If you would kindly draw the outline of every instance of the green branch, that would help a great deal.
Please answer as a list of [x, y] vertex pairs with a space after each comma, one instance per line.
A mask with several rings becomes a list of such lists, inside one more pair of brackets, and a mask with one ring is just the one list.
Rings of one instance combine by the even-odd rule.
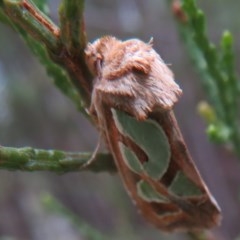
[[[200, 109], [202, 114], [208, 122], [208, 127], [207, 131], [208, 135], [212, 141], [217, 142], [224, 143], [231, 146], [240, 158], [240, 140], [239, 111], [240, 89], [240, 81], [236, 73], [233, 49], [233, 40], [231, 34], [227, 31], [223, 34], [220, 45], [217, 47], [212, 43], [209, 40], [206, 33], [206, 22], [204, 14], [196, 5], [194, 0], [183, 0], [178, 12], [176, 15], [179, 25], [180, 32], [189, 54], [201, 76], [202, 85], [210, 104], [205, 104]], [[209, 114], [210, 112], [214, 117], [209, 118]], [[184, 22], [182, 17], [181, 19], [179, 16], [184, 16]]]
[[0, 146], [0, 169], [12, 170], [31, 171], [50, 171], [58, 173], [64, 173], [76, 171], [87, 171], [85, 170], [96, 172], [108, 171], [109, 172], [117, 172], [111, 155], [106, 153], [100, 153], [96, 155], [95, 159], [88, 164], [89, 159], [92, 157], [92, 153], [67, 152], [56, 150], [49, 150], [35, 149], [28, 147], [22, 148], [18, 148], [6, 147]]
[[[62, 0], [59, 10], [60, 24], [60, 37], [61, 41], [65, 48], [65, 50], [61, 52], [67, 58], [71, 58], [76, 66], [75, 68], [71, 69], [70, 73], [72, 80], [74, 84], [79, 90], [86, 107], [90, 105], [91, 94], [92, 90], [92, 84], [93, 77], [88, 70], [85, 60], [84, 54], [84, 50], [87, 43], [86, 37], [84, 20], [83, 16], [84, 6], [84, 0]], [[63, 67], [72, 68], [68, 61], [64, 61]], [[82, 77], [79, 79], [79, 75]]]
[[88, 224], [84, 221], [83, 221], [76, 215], [59, 202], [59, 201], [49, 194], [45, 194], [42, 199], [42, 202], [48, 213], [51, 212], [55, 214], [63, 216], [65, 220], [66, 219], [75, 227], [79, 230], [84, 237], [84, 238], [92, 240], [104, 240], [109, 239], [94, 228]]
[[60, 17], [61, 33], [61, 37], [62, 41], [67, 48], [69, 53], [76, 56], [82, 56], [82, 51], [84, 50], [86, 43], [86, 39], [84, 21], [83, 19], [84, 1], [74, 0], [63, 0], [61, 6], [60, 4], [59, 13]]
[[[77, 21], [82, 25], [78, 27], [78, 36], [81, 36], [78, 42], [78, 46], [76, 43], [77, 36], [74, 34], [74, 50], [75, 54], [73, 55], [69, 50], [69, 46], [68, 41], [63, 41], [63, 35], [66, 31], [66, 27], [62, 30], [51, 21], [44, 12], [46, 8], [45, 1], [39, 1], [38, 7], [29, 0], [0, 0], [0, 18], [3, 22], [11, 25], [19, 33], [35, 55], [38, 57], [45, 67], [50, 76], [53, 77], [55, 85], [67, 96], [75, 103], [79, 111], [89, 118], [86, 108], [90, 105], [92, 82], [92, 77], [85, 63], [83, 50], [86, 44], [85, 35], [83, 24], [83, 17], [81, 11], [81, 20]], [[71, 34], [75, 30], [71, 28]], [[75, 49], [79, 46], [79, 50]], [[70, 22], [66, 19], [65, 17], [66, 22]], [[84, 7], [81, 3], [80, 6]]]
[[4, 0], [3, 3], [4, 3], [3, 8], [5, 12], [9, 17], [15, 24], [25, 30], [37, 40], [42, 43], [46, 45], [46, 47], [56, 52], [59, 47], [59, 43], [58, 38], [59, 30], [57, 26], [44, 14], [38, 9], [36, 5], [27, 1], [17, 0]]

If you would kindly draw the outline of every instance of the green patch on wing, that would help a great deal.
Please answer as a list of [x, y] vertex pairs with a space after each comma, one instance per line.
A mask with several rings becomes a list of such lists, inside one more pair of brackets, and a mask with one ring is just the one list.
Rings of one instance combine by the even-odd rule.
[[143, 199], [148, 202], [159, 202], [164, 203], [169, 202], [167, 198], [160, 194], [147, 182], [143, 180], [142, 180], [138, 182], [137, 187], [138, 195]]
[[178, 196], [197, 196], [202, 194], [201, 190], [182, 172], [180, 170], [175, 177], [172, 183], [169, 188], [169, 190], [173, 193]]
[[132, 166], [132, 162], [134, 161], [135, 164], [136, 160], [142, 167], [140, 168], [138, 165], [138, 169], [144, 171], [151, 177], [155, 179], [160, 179], [166, 171], [168, 167], [170, 160], [170, 149], [169, 145], [168, 140], [160, 125], [152, 120], [139, 121], [123, 112], [113, 109], [112, 108], [113, 115], [117, 126], [120, 132], [124, 135], [130, 138], [145, 152], [148, 157], [148, 161], [143, 164], [142, 165], [135, 155], [134, 158], [136, 159], [133, 159], [132, 153], [130, 153], [124, 149], [125, 160], [128, 161], [128, 166]]
[[120, 145], [120, 149], [124, 157], [124, 160], [126, 164], [133, 172], [137, 173], [141, 173], [143, 171], [143, 167], [142, 165], [133, 151], [120, 142], [119, 145]]

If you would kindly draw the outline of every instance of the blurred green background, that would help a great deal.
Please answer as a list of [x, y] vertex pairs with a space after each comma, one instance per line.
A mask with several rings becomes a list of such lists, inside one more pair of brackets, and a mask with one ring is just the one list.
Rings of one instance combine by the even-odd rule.
[[[222, 208], [224, 219], [221, 227], [214, 230], [220, 239], [234, 240], [240, 231], [240, 167], [238, 160], [223, 148], [210, 144], [206, 136], [204, 123], [197, 113], [196, 108], [199, 101], [205, 99], [204, 94], [200, 87], [198, 76], [194, 70], [185, 51], [184, 46], [180, 41], [173, 17], [166, 1], [153, 0], [149, 1], [143, 0], [87, 0], [85, 12], [86, 26], [89, 42], [103, 35], [110, 34], [122, 39], [137, 37], [147, 42], [153, 36], [155, 49], [160, 53], [165, 62], [170, 64], [177, 81], [185, 93], [175, 108], [176, 115], [191, 153], [210, 189]], [[143, 220], [130, 200], [118, 176], [111, 175], [106, 173], [97, 174], [87, 173], [70, 173], [63, 175], [44, 172], [27, 173], [23, 172], [11, 172], [0, 170], [0, 239], [33, 240], [70, 240], [85, 239], [81, 232], [71, 225], [68, 219], [48, 211], [43, 205], [41, 200], [45, 193], [49, 192], [83, 220], [104, 234], [110, 239], [150, 240], [169, 239], [187, 239], [184, 234], [163, 235]], [[51, 80], [46, 74], [44, 69], [37, 60], [30, 52], [16, 33], [7, 26], [0, 24], [0, 145], [20, 147], [27, 146], [50, 149], [52, 148], [73, 151], [92, 151], [96, 146], [98, 135], [96, 131], [86, 119], [77, 112], [73, 104], [54, 87]], [[205, 12], [208, 20], [208, 32], [210, 39], [214, 42], [218, 42], [223, 30], [228, 29], [232, 32], [235, 38], [235, 51], [237, 57], [240, 47], [239, 43], [240, 37], [239, 31], [240, 25], [239, 14], [240, 2], [232, 0], [197, 1]], [[51, 18], [58, 24], [57, 10], [60, 1], [51, 0], [50, 4]]]

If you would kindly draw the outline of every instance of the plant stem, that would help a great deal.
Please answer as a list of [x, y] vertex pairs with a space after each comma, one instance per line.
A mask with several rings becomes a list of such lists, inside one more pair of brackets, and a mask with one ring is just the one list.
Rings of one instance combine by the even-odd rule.
[[215, 113], [214, 121], [208, 123], [209, 125], [207, 131], [209, 138], [216, 143], [224, 143], [228, 146], [231, 146], [234, 152], [240, 157], [240, 134], [239, 117], [240, 83], [239, 78], [236, 73], [233, 49], [233, 39], [230, 33], [226, 31], [222, 37], [220, 45], [216, 47], [213, 43], [210, 42], [206, 32], [206, 22], [204, 13], [197, 6], [195, 0], [174, 0], [172, 3], [172, 8], [177, 20], [179, 29], [187, 50], [194, 63], [196, 68], [201, 76], [201, 82], [214, 113]]
[[[3, 2], [0, 6], [18, 31], [26, 38], [30, 36], [45, 46], [47, 51], [53, 62], [59, 65], [66, 70], [70, 77], [71, 81], [77, 90], [82, 99], [83, 105], [80, 110], [87, 116], [88, 116], [86, 109], [89, 107], [91, 99], [92, 84], [93, 78], [86, 65], [84, 58], [84, 49], [86, 44], [83, 20], [82, 11], [83, 11], [83, 4], [79, 4], [82, 8], [77, 8], [79, 9], [75, 15], [75, 17], [82, 15], [80, 19], [77, 24], [73, 25], [73, 19], [68, 19], [69, 14], [66, 15], [64, 19], [68, 22], [71, 30], [69, 34], [76, 31], [77, 33], [70, 40], [69, 36], [62, 32], [66, 32], [67, 26], [62, 24], [63, 29], [60, 29], [29, 0], [3, 0]], [[75, 29], [76, 26], [79, 29]], [[60, 14], [61, 19], [63, 18]]]
[[57, 51], [59, 43], [58, 40], [59, 33], [59, 29], [51, 20], [47, 18], [47, 16], [40, 12], [34, 4], [24, 0], [4, 0], [4, 9], [7, 14], [10, 18], [12, 20], [17, 24], [23, 28], [28, 30], [27, 32], [34, 36], [34, 38], [45, 44], [47, 47], [53, 51]]
[[6, 147], [0, 146], [0, 168], [3, 169], [10, 170], [33, 171], [50, 171], [58, 173], [64, 173], [76, 171], [87, 171], [85, 170], [96, 172], [108, 171], [109, 172], [116, 172], [115, 165], [111, 155], [106, 153], [101, 153], [97, 154], [95, 159], [88, 164], [88, 160], [92, 158], [92, 153], [72, 152], [67, 152], [56, 150], [52, 150], [34, 149], [29, 147], [19, 148]]
[[82, 52], [84, 49], [86, 44], [86, 40], [85, 27], [83, 16], [84, 6], [84, 1], [82, 0], [81, 1], [77, 0], [63, 0], [61, 5], [60, 6], [59, 11], [61, 30], [61, 37], [62, 41], [67, 48], [68, 52], [72, 55], [77, 56], [82, 56]]
[[69, 222], [79, 230], [84, 237], [84, 238], [94, 240], [104, 240], [109, 239], [94, 228], [88, 224], [84, 221], [83, 221], [76, 215], [59, 202], [59, 201], [49, 194], [45, 194], [42, 199], [43, 204], [48, 212], [49, 214], [49, 212], [63, 216], [65, 219], [69, 220]]

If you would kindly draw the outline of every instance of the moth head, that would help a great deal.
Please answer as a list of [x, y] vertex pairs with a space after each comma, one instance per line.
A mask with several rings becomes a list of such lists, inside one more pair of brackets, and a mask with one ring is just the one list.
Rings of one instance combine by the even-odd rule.
[[111, 36], [106, 36], [96, 40], [92, 43], [88, 43], [88, 44], [85, 50], [85, 59], [88, 66], [90, 70], [94, 76], [99, 76], [104, 63], [106, 60], [108, 53], [111, 52], [111, 48], [115, 46], [121, 42], [121, 41]]
[[99, 74], [99, 68], [102, 62], [102, 58], [101, 54], [97, 52], [93, 44], [90, 43], [89, 42], [85, 51], [85, 59], [89, 69], [94, 76], [95, 76]]

